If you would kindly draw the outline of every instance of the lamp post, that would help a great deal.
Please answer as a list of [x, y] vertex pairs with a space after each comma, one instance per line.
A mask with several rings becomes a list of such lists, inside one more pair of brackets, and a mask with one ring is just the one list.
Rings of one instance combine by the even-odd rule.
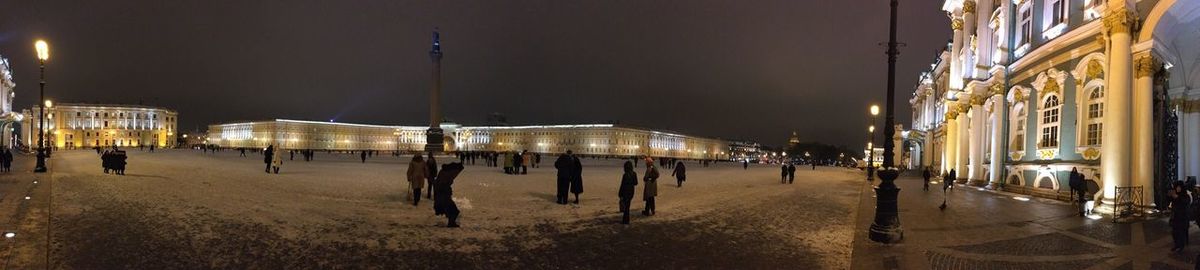
[[867, 152], [868, 152], [867, 167], [867, 181], [874, 181], [874, 170], [875, 168], [873, 155], [874, 151], [873, 152], [874, 132], [876, 119], [879, 113], [879, 105], [871, 105], [869, 111], [871, 115], [871, 124], [868, 129], [869, 131], [868, 147]]
[[876, 242], [885, 243], [895, 243], [904, 239], [898, 215], [898, 194], [900, 190], [893, 181], [899, 176], [899, 171], [895, 167], [893, 155], [895, 128], [894, 110], [895, 106], [894, 96], [895, 88], [895, 64], [899, 53], [898, 48], [899, 44], [896, 39], [897, 10], [898, 0], [890, 0], [890, 29], [888, 47], [888, 72], [886, 98], [886, 111], [884, 131], [884, 146], [883, 169], [878, 172], [882, 182], [875, 188], [876, 196], [876, 210], [874, 220], [869, 230], [869, 239]]
[[[45, 136], [45, 104], [39, 103], [40, 108], [39, 113], [38, 150], [36, 158], [36, 165], [34, 171], [39, 173], [48, 171], [45, 163], [47, 155], [44, 144]], [[48, 44], [42, 40], [35, 41], [35, 47], [39, 61], [40, 75], [40, 90], [41, 100], [45, 100], [44, 89], [46, 83], [44, 73], [45, 63], [49, 56]]]
[[[58, 133], [58, 132], [51, 128], [50, 134], [51, 136], [47, 139], [45, 139], [47, 147], [45, 149], [46, 154], [45, 155], [46, 158], [50, 158], [52, 156], [53, 148], [55, 144], [54, 142]], [[53, 124], [53, 116], [52, 112], [48, 113], [45, 113], [46, 118], [46, 124]], [[52, 109], [53, 104], [51, 100], [45, 100], [44, 105], [46, 109]]]

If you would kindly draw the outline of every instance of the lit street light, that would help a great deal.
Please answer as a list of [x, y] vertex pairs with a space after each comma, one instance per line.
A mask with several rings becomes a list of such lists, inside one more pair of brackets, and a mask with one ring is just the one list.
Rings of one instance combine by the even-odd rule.
[[[34, 171], [39, 173], [47, 171], [46, 160], [48, 154], [45, 150], [45, 109], [51, 104], [48, 101], [41, 105], [39, 116], [38, 146], [36, 164]], [[48, 44], [42, 40], [37, 40], [35, 43], [35, 47], [39, 61], [40, 75], [40, 99], [45, 100], [44, 90], [46, 82], [45, 79], [45, 63], [49, 56], [49, 51]]]
[[871, 115], [871, 124], [869, 127], [867, 157], [866, 169], [868, 177], [867, 178], [868, 181], [874, 181], [873, 147], [872, 147], [874, 139], [875, 121], [879, 113], [879, 109], [880, 109], [878, 105], [872, 105], [868, 108]]

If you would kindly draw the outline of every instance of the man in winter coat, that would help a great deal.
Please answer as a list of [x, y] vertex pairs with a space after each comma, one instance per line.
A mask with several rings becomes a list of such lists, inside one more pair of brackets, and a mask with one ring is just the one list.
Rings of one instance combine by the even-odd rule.
[[1086, 186], [1083, 174], [1079, 173], [1076, 168], [1072, 168], [1072, 170], [1069, 174], [1069, 184], [1072, 193], [1074, 193], [1078, 203], [1079, 211], [1079, 216], [1085, 216], [1085, 207], [1086, 199], [1085, 201]]
[[643, 196], [645, 203], [645, 208], [642, 213], [644, 216], [651, 216], [655, 214], [655, 198], [657, 195], [657, 178], [659, 177], [659, 173], [653, 162], [646, 162], [647, 171], [643, 179], [646, 185], [642, 188], [644, 192]]
[[412, 190], [413, 204], [414, 206], [418, 205], [425, 182], [428, 175], [428, 168], [421, 155], [417, 153], [413, 158], [409, 165], [407, 172], [407, 179], [409, 182], [409, 186]]
[[794, 183], [795, 173], [796, 169], [794, 165], [795, 164], [789, 163], [788, 166], [788, 182], [789, 184]]
[[923, 171], [922, 175], [923, 179], [923, 187], [924, 191], [928, 191], [929, 183], [932, 176], [929, 167], [926, 167]]
[[1180, 252], [1186, 247], [1189, 241], [1188, 229], [1189, 225], [1190, 204], [1192, 199], [1188, 193], [1184, 189], [1184, 182], [1177, 181], [1172, 183], [1172, 191], [1168, 194], [1171, 199], [1170, 208], [1172, 211], [1169, 222], [1172, 229], [1172, 234], [1174, 242], [1173, 252]]
[[569, 150], [564, 154], [560, 155], [556, 160], [554, 165], [557, 171], [557, 182], [556, 203], [561, 204], [567, 204], [568, 191], [574, 175], [573, 168], [574, 161], [573, 160], [573, 152]]
[[581, 160], [577, 156], [571, 155], [571, 172], [570, 187], [569, 189], [571, 193], [575, 195], [575, 199], [574, 203], [579, 205], [579, 196], [583, 191], [582, 168]]
[[956, 172], [953, 168], [945, 175], [943, 183], [943, 189], [944, 191], [953, 189], [953, 184], [956, 178]]
[[671, 175], [677, 178], [677, 188], [682, 186], [682, 184], [686, 179], [686, 167], [682, 161], [675, 163], [673, 171]]
[[619, 208], [623, 215], [621, 224], [629, 224], [630, 220], [630, 210], [631, 202], [634, 196], [635, 190], [637, 183], [637, 176], [633, 169], [633, 162], [627, 161], [623, 164], [624, 171], [618, 193], [619, 201]]
[[437, 163], [432, 154], [431, 151], [428, 155], [426, 162], [428, 168], [427, 171], [427, 194], [426, 199], [432, 199], [433, 195], [433, 180], [437, 177], [438, 173]]
[[783, 164], [781, 167], [781, 183], [786, 184], [787, 182], [788, 170], [788, 166], [787, 164]]
[[447, 228], [456, 228], [460, 226], [457, 222], [460, 211], [452, 199], [453, 190], [452, 186], [456, 177], [465, 169], [461, 163], [452, 163], [444, 165], [433, 184], [435, 189], [434, 204], [435, 215], [440, 215], [445, 214], [448, 219]]
[[270, 168], [271, 170], [271, 163], [274, 153], [274, 149], [273, 145], [269, 145], [264, 152], [264, 156], [265, 170], [267, 173], [271, 173]]

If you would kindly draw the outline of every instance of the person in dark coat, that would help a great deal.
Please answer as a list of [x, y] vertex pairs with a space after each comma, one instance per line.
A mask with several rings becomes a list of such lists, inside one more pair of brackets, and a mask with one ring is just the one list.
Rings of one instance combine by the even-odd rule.
[[781, 167], [781, 183], [786, 184], [787, 182], [788, 170], [788, 166], [787, 164], [783, 164]]
[[677, 178], [677, 188], [682, 186], [682, 184], [686, 179], [686, 167], [681, 160], [674, 165], [674, 169], [671, 175]]
[[11, 166], [13, 161], [13, 157], [12, 153], [9, 149], [5, 149], [2, 156], [3, 156], [4, 161], [2, 165], [3, 165], [3, 170], [6, 172], [11, 172]]
[[418, 205], [425, 180], [428, 175], [428, 167], [420, 154], [415, 154], [410, 163], [406, 174], [406, 178], [409, 182], [409, 186], [412, 191], [413, 206]]
[[575, 199], [574, 203], [579, 205], [580, 201], [579, 196], [583, 191], [582, 168], [581, 160], [577, 156], [571, 155], [571, 172], [572, 174], [570, 180], [570, 192], [575, 195]]
[[744, 170], [748, 169], [748, 164], [749, 164], [748, 160], [744, 160], [746, 161], [743, 161], [743, 166]]
[[452, 199], [453, 192], [452, 187], [455, 179], [464, 169], [462, 163], [453, 163], [444, 165], [433, 184], [435, 189], [434, 204], [435, 215], [445, 215], [448, 219], [447, 228], [456, 228], [460, 226], [457, 222], [460, 211]]
[[365, 163], [365, 161], [367, 157], [367, 152], [365, 151], [361, 151], [360, 154], [361, 163]]
[[1076, 197], [1078, 202], [1079, 216], [1085, 216], [1085, 206], [1086, 200], [1085, 196], [1086, 190], [1086, 186], [1083, 174], [1079, 173], [1076, 168], [1072, 168], [1072, 170], [1069, 174], [1069, 184], [1071, 191]]
[[265, 171], [270, 174], [271, 161], [273, 157], [274, 151], [274, 147], [273, 145], [269, 145], [264, 152], [264, 163], [266, 164]]
[[922, 174], [923, 180], [923, 189], [924, 191], [928, 191], [929, 187], [929, 183], [932, 176], [932, 175], [928, 166], [923, 170]]
[[953, 189], [953, 182], [955, 181], [956, 177], [956, 171], [952, 168], [945, 176], [943, 183], [943, 189], [944, 191]]
[[635, 190], [637, 183], [637, 176], [633, 168], [633, 163], [630, 161], [626, 161], [623, 166], [624, 171], [618, 193], [619, 201], [619, 208], [622, 213], [622, 219], [621, 224], [630, 224], [630, 210], [631, 202], [634, 196]]
[[653, 216], [656, 211], [655, 197], [657, 196], [657, 178], [659, 177], [659, 173], [656, 167], [652, 161], [646, 163], [647, 170], [645, 175], [642, 177], [645, 184], [643, 188], [643, 196], [645, 203], [645, 208], [642, 213], [644, 216]]
[[426, 163], [428, 167], [427, 184], [427, 199], [432, 199], [434, 191], [433, 190], [433, 182], [436, 178], [439, 172], [438, 173], [437, 163], [430, 151], [427, 158]]
[[567, 204], [568, 192], [574, 174], [573, 169], [573, 152], [569, 150], [564, 154], [560, 155], [555, 162], [555, 167], [557, 171], [557, 182], [556, 203], [561, 204]]
[[1171, 199], [1170, 208], [1172, 211], [1169, 222], [1172, 229], [1172, 234], [1174, 242], [1173, 252], [1180, 252], [1188, 245], [1189, 239], [1188, 231], [1189, 223], [1190, 206], [1192, 198], [1184, 189], [1184, 182], [1177, 181], [1172, 183], [1172, 191], [1168, 194]]
[[796, 169], [794, 165], [795, 164], [789, 163], [788, 166], [788, 182], [789, 184], [794, 183], [795, 173]]

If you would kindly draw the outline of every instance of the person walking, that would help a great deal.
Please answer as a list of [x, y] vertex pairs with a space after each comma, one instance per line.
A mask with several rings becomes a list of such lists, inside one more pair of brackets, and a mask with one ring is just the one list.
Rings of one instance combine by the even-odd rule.
[[951, 169], [946, 175], [943, 183], [943, 187], [944, 191], [947, 190], [951, 190], [954, 188], [953, 184], [955, 180], [957, 177], [955, 169]]
[[524, 161], [522, 153], [518, 152], [514, 152], [512, 157], [513, 161], [513, 174], [524, 174], [521, 170], [525, 167], [523, 162]]
[[624, 170], [618, 192], [619, 202], [619, 209], [622, 213], [622, 219], [621, 224], [630, 224], [630, 212], [631, 202], [634, 196], [635, 190], [637, 183], [637, 176], [635, 171], [634, 173], [633, 162], [629, 161], [625, 161], [623, 165], [623, 170]]
[[556, 160], [554, 165], [557, 171], [557, 182], [556, 203], [561, 204], [566, 204], [567, 202], [568, 191], [574, 176], [573, 167], [574, 161], [572, 160], [573, 152], [569, 149], [565, 154], [561, 154]]
[[674, 169], [671, 175], [677, 178], [677, 188], [681, 187], [683, 182], [686, 181], [686, 166], [681, 160], [674, 165]]
[[781, 182], [782, 184], [786, 184], [787, 182], [788, 170], [788, 166], [787, 164], [783, 164], [781, 167]]
[[655, 214], [655, 198], [657, 195], [657, 178], [659, 177], [659, 173], [653, 162], [646, 162], [647, 171], [643, 178], [645, 184], [643, 188], [643, 196], [645, 203], [645, 208], [642, 213], [644, 216], [651, 216]]
[[1085, 207], [1086, 199], [1085, 201], [1086, 186], [1084, 178], [1084, 175], [1078, 172], [1077, 168], [1073, 167], [1071, 172], [1069, 174], [1069, 184], [1071, 191], [1076, 199], [1078, 204], [1079, 216], [1085, 216]]
[[274, 153], [274, 147], [273, 145], [269, 145], [264, 152], [264, 157], [265, 169], [266, 173], [271, 173], [270, 168], [271, 170], [271, 163]]
[[460, 227], [457, 221], [460, 214], [460, 210], [452, 199], [453, 190], [452, 187], [457, 176], [462, 172], [464, 168], [462, 163], [452, 163], [444, 165], [433, 184], [435, 189], [434, 204], [435, 215], [445, 215], [448, 219], [447, 224], [447, 228], [455, 228]]
[[428, 175], [428, 168], [424, 160], [420, 154], [415, 154], [409, 164], [406, 176], [412, 193], [413, 203], [414, 207], [418, 205], [421, 195], [424, 183]]
[[0, 155], [0, 169], [4, 172], [11, 172], [11, 165], [13, 158], [11, 151], [9, 149], [5, 149]]
[[580, 201], [579, 195], [583, 192], [582, 167], [581, 160], [578, 156], [571, 155], [571, 171], [572, 173], [570, 181], [570, 191], [575, 197], [574, 203], [579, 205]]
[[790, 184], [794, 183], [795, 173], [796, 169], [793, 163], [788, 163], [788, 183]]
[[744, 160], [743, 163], [743, 168], [744, 170], [748, 169], [748, 164], [749, 164], [748, 160]]
[[929, 167], [925, 167], [922, 173], [923, 181], [923, 189], [924, 191], [928, 191], [929, 187], [930, 179], [932, 176]]
[[532, 165], [533, 158], [532, 153], [528, 152], [529, 151], [524, 151], [521, 156], [522, 160], [522, 164], [521, 169], [522, 170], [521, 174], [527, 174], [527, 171], [528, 167]]
[[436, 178], [438, 174], [437, 162], [433, 156], [432, 152], [429, 152], [427, 158], [426, 163], [428, 168], [427, 171], [427, 192], [426, 199], [433, 199], [433, 182]]
[[361, 163], [365, 163], [367, 156], [367, 152], [365, 151], [361, 151], [360, 154]]
[[499, 157], [503, 162], [505, 174], [513, 174], [513, 168], [514, 164], [513, 162], [513, 158], [511, 158], [511, 154], [509, 152], [505, 152]]
[[[279, 172], [282, 162], [282, 155], [281, 153], [277, 153], [277, 154], [272, 155], [271, 165], [270, 166], [273, 171], [275, 174], [279, 174]], [[280, 152], [283, 150], [277, 148], [275, 152]]]
[[1172, 211], [1169, 221], [1172, 230], [1172, 234], [1174, 242], [1174, 246], [1171, 251], [1176, 252], [1180, 252], [1188, 245], [1189, 239], [1188, 231], [1189, 223], [1190, 206], [1192, 199], [1190, 195], [1184, 190], [1184, 183], [1180, 181], [1176, 181], [1172, 183], [1172, 190], [1168, 195], [1171, 199], [1170, 208]]

